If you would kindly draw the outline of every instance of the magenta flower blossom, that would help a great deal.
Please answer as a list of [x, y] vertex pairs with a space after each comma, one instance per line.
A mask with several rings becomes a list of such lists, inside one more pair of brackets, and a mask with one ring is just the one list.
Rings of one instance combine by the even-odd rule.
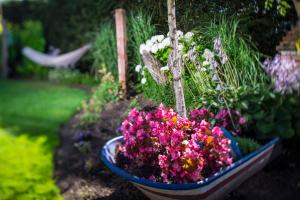
[[246, 120], [238, 111], [231, 109], [223, 109], [221, 110], [215, 115], [211, 112], [204, 108], [200, 109], [196, 109], [190, 112], [190, 119], [194, 121], [197, 124], [201, 123], [202, 119], [203, 120], [210, 122], [214, 120], [217, 121], [215, 125], [219, 127], [223, 127], [229, 131], [234, 134], [238, 134], [241, 132], [241, 128], [245, 126], [246, 124]]
[[200, 122], [189, 119], [180, 118], [176, 112], [161, 105], [161, 106], [154, 111], [149, 113], [141, 112], [135, 109], [130, 111], [127, 119], [123, 121], [121, 128], [124, 138], [124, 145], [120, 148], [123, 155], [136, 165], [142, 168], [145, 166], [150, 166], [154, 169], [159, 169], [158, 172], [154, 172], [146, 177], [153, 181], [168, 183], [187, 183], [201, 180], [210, 175], [217, 172], [224, 167], [232, 163], [230, 144], [230, 140], [224, 137], [220, 127], [212, 127], [210, 123], [205, 119], [209, 116], [212, 118], [213, 114], [204, 109], [196, 111], [194, 113], [195, 120], [200, 120], [200, 115], [203, 119]]

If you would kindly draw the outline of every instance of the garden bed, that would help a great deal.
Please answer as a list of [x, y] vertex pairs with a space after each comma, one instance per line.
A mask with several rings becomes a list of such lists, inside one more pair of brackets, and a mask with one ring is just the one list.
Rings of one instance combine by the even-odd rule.
[[[115, 130], [117, 129], [121, 121], [120, 116], [124, 116], [124, 112], [128, 110], [129, 101], [122, 101], [114, 105], [108, 105], [105, 110], [101, 115], [101, 118], [98, 123], [87, 128], [90, 132], [91, 153], [85, 154], [80, 153], [74, 145], [73, 134], [79, 129], [75, 127], [79, 122], [79, 115], [75, 116], [71, 121], [62, 128], [61, 133], [61, 144], [56, 154], [56, 163], [55, 176], [58, 184], [65, 199], [145, 199], [146, 197], [129, 183], [123, 180], [108, 170], [101, 161], [99, 154], [101, 148], [106, 141], [116, 136]], [[226, 199], [297, 199], [300, 195], [300, 158], [296, 154], [300, 152], [295, 148], [290, 148], [286, 150], [280, 156], [267, 165], [267, 167], [261, 172], [249, 179], [233, 192], [226, 196]], [[291, 146], [291, 143], [287, 144], [284, 143], [284, 147]]]

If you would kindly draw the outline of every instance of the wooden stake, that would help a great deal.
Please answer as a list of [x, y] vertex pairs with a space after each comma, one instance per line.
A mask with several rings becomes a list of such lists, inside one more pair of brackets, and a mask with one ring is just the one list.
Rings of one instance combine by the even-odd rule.
[[167, 1], [168, 13], [168, 23], [170, 36], [172, 52], [171, 53], [168, 60], [168, 66], [169, 66], [173, 76], [173, 85], [175, 94], [176, 102], [176, 109], [179, 115], [182, 117], [186, 118], [187, 115], [183, 88], [182, 77], [182, 62], [180, 54], [178, 47], [178, 38], [176, 34], [176, 23], [175, 4], [175, 0], [169, 0]]
[[5, 79], [8, 77], [8, 50], [7, 37], [8, 39], [7, 31], [6, 22], [3, 15], [2, 5], [0, 5], [0, 12], [2, 28], [2, 56], [1, 60], [2, 60], [1, 66], [2, 64], [1, 77]]
[[126, 11], [123, 9], [116, 9], [115, 11], [116, 25], [117, 48], [118, 58], [118, 67], [119, 81], [122, 87], [123, 92], [126, 94], [127, 90], [127, 83], [126, 77], [128, 65], [127, 48], [127, 42], [126, 23]]

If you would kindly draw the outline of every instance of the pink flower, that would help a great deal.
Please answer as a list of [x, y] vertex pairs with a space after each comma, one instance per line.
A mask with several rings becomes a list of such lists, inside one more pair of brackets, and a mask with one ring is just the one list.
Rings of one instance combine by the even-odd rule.
[[151, 175], [148, 178], [153, 181], [160, 181], [166, 183], [187, 183], [202, 180], [207, 172], [213, 173], [218, 171], [223, 167], [232, 163], [230, 144], [230, 140], [224, 138], [223, 133], [218, 126], [214, 127], [204, 118], [198, 116], [209, 115], [211, 118], [213, 114], [204, 109], [196, 110], [193, 114], [196, 120], [185, 119], [181, 118], [171, 109], [166, 108], [161, 104], [156, 110], [148, 113], [142, 112], [135, 109], [131, 110], [128, 115], [128, 119], [123, 121], [121, 128], [124, 138], [124, 145], [120, 148], [124, 155], [139, 168], [143, 168], [143, 166], [152, 167], [159, 170], [160, 176]]
[[243, 117], [242, 116], [239, 120], [239, 124], [241, 125], [245, 125], [246, 123], [246, 119]]
[[223, 132], [220, 127], [217, 127], [217, 126], [212, 129], [212, 134], [218, 137], [223, 137]]

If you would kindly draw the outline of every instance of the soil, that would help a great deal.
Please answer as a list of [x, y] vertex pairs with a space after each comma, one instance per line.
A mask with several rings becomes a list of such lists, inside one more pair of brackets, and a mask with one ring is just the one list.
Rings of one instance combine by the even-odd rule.
[[[149, 199], [130, 184], [111, 172], [102, 162], [100, 158], [100, 152], [101, 148], [106, 141], [117, 136], [116, 131], [129, 108], [130, 100], [123, 100], [116, 104], [108, 104], [105, 109], [101, 114], [101, 118], [98, 123], [84, 128], [78, 127], [80, 114], [78, 114], [62, 127], [60, 134], [60, 145], [56, 151], [55, 160], [55, 179], [60, 189], [63, 196], [66, 200], [123, 200], [130, 200]], [[236, 189], [225, 197], [226, 200], [287, 200], [300, 199], [300, 149], [298, 146], [300, 140], [284, 142], [283, 147], [284, 151], [271, 162], [260, 172], [249, 179]], [[142, 107], [148, 107], [152, 104], [141, 99], [139, 101]], [[79, 134], [80, 142], [78, 139]]]

